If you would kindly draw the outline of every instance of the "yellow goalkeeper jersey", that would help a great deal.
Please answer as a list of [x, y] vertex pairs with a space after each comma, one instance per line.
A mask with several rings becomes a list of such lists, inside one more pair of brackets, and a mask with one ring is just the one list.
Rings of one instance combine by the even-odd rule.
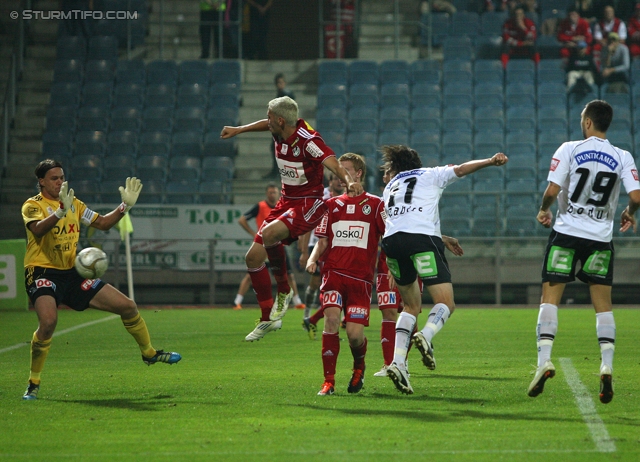
[[59, 207], [59, 201], [45, 198], [41, 193], [28, 199], [22, 206], [22, 213], [27, 235], [27, 247], [24, 262], [25, 268], [29, 266], [36, 266], [63, 270], [73, 268], [76, 254], [76, 249], [80, 234], [80, 224], [87, 226], [98, 218], [98, 213], [91, 210], [81, 201], [75, 197], [71, 209], [63, 218], [59, 220], [54, 228], [41, 237], [36, 237], [30, 230], [27, 225], [32, 222], [42, 220], [53, 214]]

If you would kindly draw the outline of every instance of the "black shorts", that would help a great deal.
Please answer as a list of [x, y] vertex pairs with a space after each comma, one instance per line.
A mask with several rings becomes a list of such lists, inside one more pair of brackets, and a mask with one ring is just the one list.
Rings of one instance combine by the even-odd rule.
[[82, 311], [88, 308], [91, 300], [106, 284], [100, 279], [86, 279], [80, 276], [75, 269], [61, 270], [39, 267], [27, 267], [25, 270], [25, 284], [26, 290], [31, 302], [35, 304], [36, 299], [43, 295], [49, 295], [55, 298], [57, 305], [64, 304], [77, 311]]
[[[614, 249], [613, 242], [602, 242], [566, 235], [552, 230], [545, 253], [542, 271], [542, 282], [549, 282], [566, 283], [574, 281], [576, 276], [581, 282], [598, 284], [611, 286], [613, 281], [614, 259]], [[576, 273], [576, 263], [581, 262], [581, 269]]]
[[387, 264], [398, 285], [410, 285], [419, 276], [426, 286], [444, 283], [451, 283], [451, 275], [444, 251], [444, 245], [440, 237], [421, 234], [415, 234], [400, 232], [387, 237], [382, 240], [382, 248], [385, 252], [387, 257]]

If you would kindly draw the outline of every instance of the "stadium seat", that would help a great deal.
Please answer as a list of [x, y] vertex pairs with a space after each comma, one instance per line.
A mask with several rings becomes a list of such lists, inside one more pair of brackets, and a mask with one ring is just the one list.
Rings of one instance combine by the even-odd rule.
[[320, 63], [318, 67], [318, 85], [329, 84], [337, 84], [346, 86], [348, 82], [348, 68], [346, 62], [339, 60], [325, 60]]
[[208, 88], [196, 83], [194, 84], [183, 84], [178, 87], [176, 102], [176, 106], [179, 108], [184, 108], [195, 107], [205, 109], [208, 105]]
[[98, 158], [102, 157], [106, 149], [106, 137], [104, 132], [98, 131], [80, 131], [76, 133], [74, 152], [74, 156], [84, 156], [86, 155]]
[[428, 130], [440, 133], [441, 129], [441, 118], [440, 111], [429, 108], [414, 108], [411, 112], [411, 131], [421, 131]]
[[[119, 186], [124, 186], [125, 181], [124, 177], [116, 179], [108, 180], [103, 180], [99, 183], [99, 187], [101, 203], [105, 204], [118, 205], [122, 202], [121, 197], [119, 190]], [[94, 182], [94, 192], [96, 186]], [[84, 199], [84, 196], [80, 199]], [[74, 187], [75, 189], [75, 182]]]
[[193, 181], [198, 182], [200, 178], [201, 163], [199, 157], [174, 157], [170, 159], [169, 166], [169, 181]]
[[94, 36], [89, 38], [88, 45], [87, 59], [90, 60], [96, 59], [97, 60], [106, 60], [114, 62], [118, 60], [118, 39], [113, 36]]
[[347, 116], [348, 128], [348, 132], [370, 132], [377, 133], [378, 127], [378, 113], [377, 108], [369, 106], [365, 106], [361, 107], [352, 107], [349, 111]]
[[347, 106], [347, 89], [346, 85], [340, 84], [325, 83], [318, 86], [318, 108], [333, 107], [337, 107], [344, 110]]
[[138, 156], [147, 156], [151, 155], [156, 156], [162, 156], [168, 158], [170, 149], [170, 135], [166, 132], [143, 132], [140, 137], [140, 143], [138, 151]]
[[388, 84], [403, 84], [408, 85], [410, 82], [410, 68], [408, 63], [403, 60], [388, 60], [380, 63], [379, 68], [379, 79], [381, 86]]
[[379, 82], [379, 72], [378, 65], [375, 61], [361, 60], [355, 60], [349, 66], [349, 83], [351, 86], [355, 84], [372, 84], [377, 86]]
[[86, 40], [83, 36], [63, 36], [58, 39], [56, 47], [56, 60], [77, 60], [81, 62], [84, 62], [86, 58], [87, 47]]
[[523, 179], [537, 179], [537, 163], [536, 159], [532, 159], [522, 156], [516, 156], [509, 159], [509, 161], [506, 166], [506, 174], [509, 181]]
[[80, 83], [83, 79], [83, 66], [82, 62], [76, 59], [57, 59], [54, 64], [54, 72], [53, 81], [54, 83], [63, 82]]
[[204, 109], [197, 107], [183, 107], [177, 109], [174, 113], [174, 117], [173, 130], [177, 132], [188, 131], [196, 131], [202, 134], [204, 131], [204, 117], [205, 113]]
[[128, 83], [142, 85], [146, 83], [146, 69], [143, 60], [118, 60], [116, 67], [116, 81], [118, 85]]
[[136, 162], [134, 157], [129, 156], [113, 155], [114, 156], [105, 157], [102, 170], [103, 174], [102, 178], [105, 180], [120, 180], [124, 183], [125, 178], [135, 176], [136, 174]]
[[45, 158], [51, 158], [58, 159], [61, 157], [70, 157], [72, 152], [72, 136], [70, 131], [46, 131], [42, 136], [42, 153]]
[[168, 167], [168, 159], [164, 156], [145, 155], [137, 158], [137, 172], [139, 177], [145, 182], [148, 180], [154, 180], [165, 181], [167, 177]]
[[84, 78], [85, 78], [85, 82], [108, 82], [113, 83], [115, 76], [115, 64], [113, 61], [105, 60], [91, 60], [86, 62]]
[[203, 150], [203, 157], [227, 157], [234, 158], [237, 154], [237, 143], [235, 139], [220, 139], [220, 130], [216, 132], [210, 132], [205, 134]]
[[122, 131], [139, 132], [141, 128], [142, 111], [136, 107], [114, 107], [111, 112], [110, 129], [114, 131]]
[[215, 180], [208, 180], [200, 182], [199, 191], [200, 203], [205, 204], [228, 204], [231, 202], [229, 193], [230, 191], [229, 183], [225, 181]]
[[181, 131], [173, 134], [172, 139], [171, 154], [170, 152], [171, 157], [201, 157], [203, 148], [202, 145], [202, 133], [198, 131]]
[[350, 107], [367, 106], [378, 108], [379, 101], [378, 88], [377, 84], [367, 83], [353, 83], [349, 89], [349, 103]]
[[150, 62], [146, 66], [146, 76], [148, 85], [167, 85], [175, 88], [177, 84], [178, 74], [177, 65], [175, 61], [169, 60], [155, 60]]
[[199, 184], [197, 181], [189, 180], [175, 180], [167, 182], [166, 187], [165, 202], [169, 204], [193, 204], [198, 202]]
[[[165, 182], [164, 180], [144, 179], [144, 186], [142, 190], [138, 199], [138, 204], [160, 204], [164, 203], [164, 188]], [[142, 175], [141, 178], [145, 178]]]
[[477, 82], [474, 88], [474, 102], [476, 108], [495, 107], [502, 109], [504, 106], [504, 90], [502, 84], [498, 82]]
[[439, 85], [435, 84], [421, 83], [415, 83], [411, 90], [411, 104], [413, 108], [435, 108], [440, 111], [442, 100], [442, 91]]
[[86, 82], [82, 89], [82, 94], [81, 105], [91, 107], [99, 107], [107, 110], [111, 107], [113, 87], [111, 82]]
[[396, 107], [409, 108], [410, 104], [409, 91], [409, 85], [401, 83], [389, 83], [381, 85], [380, 89], [380, 102], [381, 108]]
[[51, 86], [49, 105], [52, 106], [69, 106], [78, 107], [80, 100], [80, 86], [78, 82], [63, 82], [57, 83], [53, 82]]
[[213, 83], [217, 82], [222, 83], [233, 83], [240, 87], [242, 80], [240, 62], [235, 60], [228, 60], [217, 60], [213, 62], [211, 70], [211, 82]]
[[211, 70], [209, 65], [210, 64], [203, 60], [185, 60], [187, 61], [182, 61], [178, 67], [178, 81], [180, 85], [196, 85], [196, 84], [205, 89], [209, 87], [211, 76]]
[[378, 136], [378, 145], [408, 145], [409, 141], [409, 135], [408, 130], [385, 130], [380, 132]]
[[443, 111], [443, 132], [454, 132], [456, 131], [473, 132], [473, 121], [470, 108], [449, 107], [445, 107]]
[[105, 156], [111, 157], [114, 156], [128, 156], [134, 158], [137, 153], [137, 148], [139, 140], [136, 132], [130, 131], [111, 131], [107, 136], [107, 144]]
[[382, 109], [381, 109], [379, 117], [381, 129], [390, 131], [399, 130], [408, 131], [410, 126], [410, 114], [408, 108], [402, 107], [387, 107]]
[[443, 61], [443, 78], [446, 85], [456, 82], [469, 83], [473, 82], [472, 65], [471, 60], [461, 59], [453, 59]]
[[71, 170], [75, 185], [75, 179], [97, 181], [101, 180], [102, 176], [102, 162], [100, 157], [96, 155], [90, 155], [76, 154], [72, 159]]
[[504, 23], [508, 17], [506, 12], [500, 11], [485, 11], [480, 17], [480, 32], [482, 36], [497, 37], [502, 37], [502, 28]]
[[566, 107], [562, 106], [548, 106], [539, 108], [537, 115], [538, 119], [537, 121], [538, 127], [538, 131], [541, 133], [548, 132], [553, 130], [558, 131], [567, 131], [568, 127], [567, 112]]
[[504, 152], [504, 135], [502, 131], [488, 131], [478, 132], [474, 138], [474, 145], [473, 150], [475, 159], [481, 159], [490, 157], [499, 152]]
[[504, 112], [501, 106], [497, 106], [493, 107], [488, 105], [478, 106], [474, 113], [474, 127], [477, 133], [488, 131], [487, 130], [495, 132], [502, 131], [504, 130]]
[[411, 68], [411, 78], [414, 86], [417, 84], [431, 84], [440, 85], [442, 77], [441, 65], [439, 60], [418, 60], [411, 63], [410, 70]]

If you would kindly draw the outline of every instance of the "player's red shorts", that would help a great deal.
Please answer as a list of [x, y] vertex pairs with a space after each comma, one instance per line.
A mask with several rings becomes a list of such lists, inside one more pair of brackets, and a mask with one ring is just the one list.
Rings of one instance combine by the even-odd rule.
[[320, 288], [321, 296], [322, 308], [325, 309], [329, 307], [339, 307], [344, 313], [345, 321], [369, 326], [371, 293], [372, 289], [372, 284], [366, 281], [347, 276], [332, 271], [328, 271], [323, 274], [323, 280]]
[[376, 284], [377, 302], [380, 310], [391, 309], [398, 309], [401, 302], [401, 297], [397, 289], [393, 290], [389, 289], [389, 281], [388, 274], [377, 273]]
[[314, 229], [320, 221], [328, 208], [321, 198], [306, 198], [294, 199], [281, 197], [276, 205], [264, 221], [253, 242], [263, 245], [261, 230], [268, 224], [275, 220], [279, 220], [287, 226], [290, 236], [286, 239], [282, 240], [283, 245], [287, 245], [297, 240], [298, 237]]

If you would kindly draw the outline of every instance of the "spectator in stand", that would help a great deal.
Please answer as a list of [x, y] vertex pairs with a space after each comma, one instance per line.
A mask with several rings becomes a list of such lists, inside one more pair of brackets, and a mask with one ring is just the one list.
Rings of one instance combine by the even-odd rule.
[[278, 73], [275, 75], [274, 82], [276, 87], [277, 97], [287, 96], [294, 100], [296, 99], [294, 93], [286, 87], [286, 82], [285, 77], [283, 73]]
[[536, 25], [539, 24], [539, 12], [538, 5], [536, 0], [524, 0], [521, 4], [525, 12], [525, 16], [532, 20]]
[[530, 19], [526, 17], [522, 6], [517, 6], [503, 25], [503, 31], [502, 36], [504, 49], [502, 55], [503, 66], [505, 67], [510, 57], [527, 57], [532, 58], [537, 62], [534, 45], [537, 37], [537, 33], [535, 23]]
[[578, 92], [578, 88], [573, 88], [581, 78], [585, 81], [580, 83], [580, 92], [587, 91], [581, 89], [587, 89], [594, 86], [595, 82], [595, 78], [598, 74], [598, 70], [595, 64], [592, 56], [587, 53], [586, 43], [582, 42], [579, 45], [572, 49], [567, 66], [567, 92]]
[[603, 83], [608, 84], [607, 89], [607, 93], [629, 93], [629, 76], [630, 62], [629, 51], [626, 45], [621, 42], [618, 36], [615, 32], [610, 32], [608, 38], [609, 45], [603, 49], [602, 62], [602, 71]]
[[628, 28], [628, 37], [627, 42], [630, 53], [632, 58], [640, 56], [640, 3], [636, 3], [633, 15], [629, 21], [627, 26]]
[[592, 35], [590, 26], [588, 21], [582, 18], [576, 8], [569, 8], [567, 17], [561, 21], [558, 27], [557, 39], [563, 46], [560, 53], [562, 58], [567, 62], [570, 55], [570, 50], [576, 48], [578, 44], [586, 44], [586, 52], [588, 55], [591, 51], [589, 46], [592, 41]]
[[593, 55], [596, 65], [600, 65], [601, 50], [608, 45], [608, 34], [614, 31], [618, 35], [621, 43], [625, 43], [627, 36], [627, 29], [625, 23], [615, 16], [615, 11], [613, 7], [609, 5], [603, 9], [603, 18], [594, 25], [594, 30], [593, 34], [594, 40], [593, 51]]
[[268, 60], [267, 45], [267, 38], [268, 32], [270, 11], [273, 4], [273, 0], [245, 0], [249, 7], [249, 28], [247, 37], [248, 41], [247, 45], [247, 59]]
[[[455, 14], [457, 12], [457, 8], [453, 4], [452, 2], [445, 0], [431, 0], [431, 11], [436, 12], [442, 12], [451, 14]], [[429, 1], [421, 1], [421, 11], [424, 15], [429, 13]]]
[[575, 0], [574, 7], [581, 17], [587, 21], [590, 25], [594, 24], [601, 15], [602, 9], [602, 1], [598, 0]]

